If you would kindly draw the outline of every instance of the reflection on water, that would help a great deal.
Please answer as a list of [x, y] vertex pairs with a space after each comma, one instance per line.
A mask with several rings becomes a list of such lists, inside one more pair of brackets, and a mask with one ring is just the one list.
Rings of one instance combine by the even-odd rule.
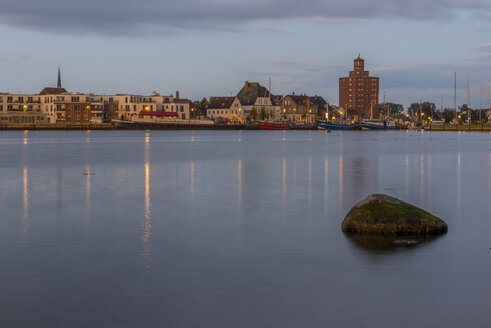
[[394, 236], [374, 235], [352, 234], [345, 234], [359, 249], [370, 251], [395, 251], [399, 249], [412, 248], [434, 241], [441, 236], [427, 235], [412, 235]]
[[427, 185], [428, 203], [431, 204], [433, 199], [431, 191], [432, 189], [432, 178], [433, 174], [432, 169], [433, 169], [432, 164], [433, 166], [432, 160], [432, 156], [433, 155], [429, 154], [427, 156], [427, 171], [426, 173]]
[[92, 174], [90, 165], [87, 165], [85, 170], [86, 178], [86, 193], [85, 197], [86, 211], [86, 224], [90, 223], [91, 217], [91, 176]]
[[292, 181], [295, 192], [296, 190], [296, 170], [297, 172], [296, 163], [296, 157], [293, 161], [292, 174], [292, 180], [294, 181]]
[[309, 216], [311, 214], [312, 206], [312, 159], [313, 158], [309, 157], [308, 162], [308, 212]]
[[27, 166], [23, 166], [23, 211], [22, 226], [22, 230], [23, 246], [27, 242], [29, 226], [28, 218], [29, 214], [29, 199], [28, 178], [28, 170]]
[[461, 154], [460, 150], [457, 154], [457, 164], [456, 171], [457, 169], [456, 176], [457, 180], [456, 193], [456, 204], [457, 208], [456, 208], [458, 215], [459, 219], [461, 215], [461, 200], [462, 196], [461, 191], [462, 187], [461, 182]]
[[89, 129], [86, 133], [86, 158], [85, 158], [87, 162], [85, 171], [86, 179], [86, 202], [85, 200], [86, 206], [86, 224], [89, 224], [91, 220], [91, 214], [92, 216], [91, 209], [91, 177], [92, 175], [90, 163], [90, 153], [91, 147], [90, 149], [91, 137], [91, 132]]
[[237, 168], [237, 172], [238, 190], [238, 206], [239, 214], [242, 208], [242, 173], [242, 160], [239, 159], [238, 161]]
[[425, 155], [421, 154], [420, 159], [420, 193], [419, 191], [420, 199], [420, 203], [424, 208], [424, 183], [425, 167], [424, 160], [425, 162], [424, 156]]
[[406, 199], [409, 199], [409, 155], [406, 154], [405, 157], [405, 185], [406, 195]]
[[194, 177], [195, 173], [194, 172], [195, 168], [194, 167], [194, 161], [191, 161], [190, 166], [190, 192], [191, 208], [194, 212], [194, 206]]
[[329, 196], [328, 198], [329, 190], [329, 177], [328, 172], [329, 174], [328, 156], [325, 156], [324, 163], [324, 180], [325, 178], [324, 185], [324, 211], [325, 211], [324, 215], [327, 216], [328, 212], [328, 202]]
[[286, 211], [287, 189], [287, 182], [286, 163], [286, 159], [287, 158], [283, 157], [282, 162], [282, 211], [283, 215]]
[[338, 165], [339, 167], [338, 174], [339, 178], [338, 185], [338, 207], [339, 213], [343, 213], [343, 200], [344, 186], [343, 165], [343, 132], [341, 131], [339, 135], [339, 161]]
[[29, 182], [28, 178], [29, 156], [29, 146], [28, 148], [29, 135], [27, 129], [23, 134], [22, 158], [23, 166], [22, 170], [23, 194], [23, 206], [22, 227], [22, 232], [21, 230], [22, 238], [22, 245], [25, 246], [28, 238], [29, 224]]
[[144, 215], [145, 217], [143, 227], [143, 256], [146, 261], [146, 268], [150, 268], [150, 261], [151, 249], [150, 245], [151, 225], [151, 210], [150, 187], [150, 133], [146, 133], [145, 137], [144, 156]]
[[343, 166], [343, 156], [340, 156], [338, 166], [339, 166], [338, 175], [338, 180], [339, 178], [338, 185], [339, 185], [338, 192], [338, 208], [340, 213], [343, 212], [343, 201], [344, 185]]

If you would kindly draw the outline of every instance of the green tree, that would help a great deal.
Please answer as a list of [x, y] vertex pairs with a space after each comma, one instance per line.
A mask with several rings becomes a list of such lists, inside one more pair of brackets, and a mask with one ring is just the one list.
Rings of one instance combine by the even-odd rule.
[[258, 116], [258, 115], [257, 111], [255, 107], [252, 107], [252, 108], [249, 114], [249, 118], [254, 122], [255, 122]]
[[404, 111], [404, 107], [402, 104], [392, 103], [384, 103], [386, 104], [381, 104], [383, 107], [384, 105], [389, 107], [389, 114], [391, 115], [395, 115]]
[[264, 120], [269, 118], [269, 115], [264, 108], [262, 108], [259, 114], [259, 118], [260, 120]]
[[449, 123], [453, 121], [455, 117], [455, 113], [454, 109], [445, 108], [441, 116], [442, 117], [442, 121], [445, 121], [445, 123]]

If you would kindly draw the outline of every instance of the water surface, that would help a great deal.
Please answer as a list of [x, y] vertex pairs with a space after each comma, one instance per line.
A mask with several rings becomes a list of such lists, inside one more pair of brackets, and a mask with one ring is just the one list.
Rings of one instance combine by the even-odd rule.
[[[0, 327], [443, 327], [488, 327], [491, 316], [491, 133], [405, 132], [239, 131], [138, 131], [40, 132], [0, 132]], [[391, 251], [365, 248], [345, 237], [339, 227], [349, 208], [370, 193], [390, 194], [436, 214], [449, 224], [449, 234], [417, 248], [399, 248]]]

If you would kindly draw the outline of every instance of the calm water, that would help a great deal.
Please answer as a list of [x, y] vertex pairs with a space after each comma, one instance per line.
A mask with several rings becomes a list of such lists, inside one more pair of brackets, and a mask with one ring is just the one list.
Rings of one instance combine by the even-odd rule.
[[[0, 132], [0, 327], [417, 327], [490, 327], [491, 313], [491, 134], [394, 132], [249, 131], [100, 131], [88, 132]], [[343, 235], [339, 226], [349, 208], [368, 194], [378, 192], [390, 194], [433, 212], [447, 221], [450, 233], [431, 243], [411, 249], [371, 250], [356, 244]]]

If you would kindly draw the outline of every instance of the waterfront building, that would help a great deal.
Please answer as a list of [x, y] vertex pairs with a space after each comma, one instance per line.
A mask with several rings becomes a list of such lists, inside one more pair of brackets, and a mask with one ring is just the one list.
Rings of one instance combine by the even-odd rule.
[[249, 115], [253, 107], [258, 114], [258, 115], [263, 111], [269, 115], [270, 117], [274, 115], [273, 111], [273, 107], [271, 101], [271, 97], [270, 93], [267, 88], [263, 87], [257, 82], [251, 82], [245, 81], [245, 84], [236, 96], [241, 104], [246, 118]]
[[241, 103], [237, 97], [211, 97], [209, 103], [208, 102], [207, 116], [214, 119], [220, 119], [232, 121], [236, 121], [244, 123], [246, 119]]
[[305, 94], [301, 95], [297, 95], [293, 92], [291, 95], [287, 95], [283, 97], [282, 112], [283, 110], [283, 118], [289, 121], [294, 122], [314, 123], [317, 117], [319, 107], [318, 103], [314, 103], [311, 98]]
[[58, 114], [60, 114], [57, 123], [91, 123], [91, 107], [90, 103], [57, 103], [60, 109], [57, 109]]
[[270, 119], [274, 121], [283, 120], [282, 113], [282, 108], [283, 96], [281, 95], [271, 95], [271, 109], [272, 107]]
[[180, 99], [178, 90], [175, 97], [172, 94], [168, 96], [164, 96], [154, 91], [148, 96], [129, 94], [106, 95], [104, 98], [108, 103], [117, 103], [117, 118], [124, 120], [131, 120], [133, 116], [138, 116], [143, 111], [152, 111], [177, 112], [180, 119], [189, 119], [191, 112], [191, 102], [186, 99]]
[[316, 95], [310, 97], [310, 102], [312, 105], [317, 107], [317, 117], [315, 118], [319, 118], [324, 119], [329, 108], [329, 104], [328, 103], [323, 97]]
[[9, 93], [0, 93], [0, 124], [25, 123], [31, 123], [46, 124], [48, 121], [47, 115], [42, 111], [42, 98], [38, 95], [11, 94]]
[[354, 70], [349, 72], [349, 76], [340, 78], [339, 81], [339, 105], [348, 111], [348, 115], [356, 117], [359, 119], [369, 116], [371, 107], [375, 108], [378, 106], [379, 96], [379, 78], [370, 76], [368, 71], [365, 70], [364, 65], [364, 61], [359, 55], [354, 61]]

